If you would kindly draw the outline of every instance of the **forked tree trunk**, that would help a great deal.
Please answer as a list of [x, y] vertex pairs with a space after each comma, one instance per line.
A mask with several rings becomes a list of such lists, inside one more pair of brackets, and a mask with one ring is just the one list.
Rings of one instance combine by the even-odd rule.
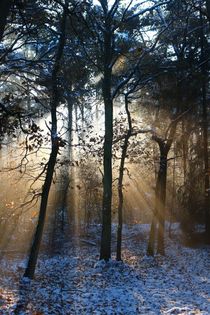
[[[155, 135], [154, 134], [153, 139], [158, 143], [160, 152], [160, 158], [158, 175], [156, 185], [155, 209], [151, 226], [147, 252], [148, 255], [154, 255], [155, 248], [156, 232], [157, 229], [157, 253], [164, 255], [165, 253], [164, 239], [165, 223], [165, 213], [166, 193], [167, 171], [167, 157], [173, 141], [175, 134], [177, 125], [180, 119], [184, 113], [176, 118], [178, 119], [173, 120], [171, 124], [168, 129], [168, 135], [167, 139], [162, 139]], [[158, 223], [158, 228], [156, 227]]]

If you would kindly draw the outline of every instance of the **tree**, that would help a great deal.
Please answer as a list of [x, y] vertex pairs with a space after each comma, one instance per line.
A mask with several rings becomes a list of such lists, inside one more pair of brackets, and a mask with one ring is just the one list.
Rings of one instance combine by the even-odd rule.
[[58, 77], [61, 67], [61, 62], [65, 44], [66, 32], [66, 28], [67, 10], [65, 6], [63, 9], [63, 14], [61, 22], [60, 31], [61, 32], [58, 43], [57, 51], [51, 78], [52, 85], [51, 89], [51, 105], [50, 103], [52, 124], [51, 131], [51, 151], [49, 159], [47, 164], [46, 175], [43, 187], [42, 188], [41, 201], [38, 221], [31, 249], [27, 266], [25, 271], [24, 276], [32, 279], [34, 276], [35, 269], [42, 237], [46, 214], [48, 198], [51, 185], [53, 177], [54, 170], [56, 163], [56, 161], [60, 146], [62, 146], [62, 139], [60, 139], [58, 135], [57, 124], [57, 109], [59, 102], [58, 81]]
[[154, 247], [157, 224], [158, 222], [158, 235], [157, 252], [162, 255], [166, 254], [165, 253], [164, 239], [165, 221], [165, 212], [166, 194], [167, 172], [168, 158], [168, 154], [174, 139], [177, 125], [181, 116], [179, 116], [173, 120], [168, 127], [166, 132], [166, 136], [163, 138], [158, 137], [155, 133], [153, 136], [153, 140], [157, 142], [159, 147], [160, 152], [159, 169], [157, 178], [156, 182], [155, 195], [155, 205], [154, 216], [151, 225], [150, 235], [147, 252], [150, 255], [154, 255]]
[[103, 259], [107, 261], [111, 258], [111, 220], [112, 198], [112, 152], [113, 130], [113, 105], [112, 90], [112, 66], [111, 66], [113, 58], [113, 45], [114, 33], [112, 22], [113, 24], [113, 18], [115, 11], [115, 6], [117, 7], [119, 1], [117, 1], [109, 11], [108, 6], [108, 0], [101, 0], [100, 2], [103, 10], [104, 18], [103, 42], [104, 46], [103, 57], [103, 83], [102, 91], [104, 103], [105, 111], [105, 129], [104, 150], [104, 154], [103, 163], [104, 167], [103, 188], [102, 224], [102, 235], [101, 240], [100, 259]]
[[[169, 137], [166, 136], [161, 139], [154, 134], [153, 139], [158, 143], [160, 151], [160, 157], [159, 170], [156, 185], [156, 205], [154, 213], [154, 218], [151, 227], [149, 243], [147, 253], [153, 255], [154, 253], [154, 246], [156, 230], [156, 225], [158, 222], [158, 241], [157, 250], [159, 254], [164, 254], [164, 232], [165, 210], [166, 189], [167, 167], [167, 158], [172, 142], [174, 138], [177, 125], [180, 116], [182, 117], [184, 113], [190, 109], [193, 110], [197, 105], [200, 96], [199, 87], [200, 66], [202, 65], [198, 57], [198, 52], [200, 48], [200, 44], [196, 39], [196, 35], [200, 26], [198, 28], [199, 20], [195, 18], [195, 9], [192, 9], [192, 4], [184, 4], [179, 1], [175, 2], [172, 1], [169, 6], [169, 15], [165, 17], [165, 21], [168, 21], [170, 14], [176, 10], [177, 19], [173, 21], [171, 25], [165, 35], [165, 44], [172, 48], [173, 46], [174, 55], [175, 59], [170, 61], [171, 56], [173, 55], [171, 49], [167, 50], [170, 51], [169, 56], [165, 55], [166, 65], [162, 65], [166, 76], [171, 72], [172, 66], [175, 77], [170, 77], [169, 81], [175, 84], [164, 91], [164, 82], [162, 85], [163, 90], [161, 99], [170, 104], [170, 107], [172, 120], [167, 130]], [[176, 31], [176, 25], [180, 21], [182, 21], [183, 26], [179, 31], [177, 27], [179, 34], [179, 44], [177, 41], [177, 37], [174, 36]], [[192, 63], [195, 68], [194, 74], [191, 71]], [[186, 161], [186, 155], [184, 151], [184, 161]], [[170, 90], [170, 99], [168, 93]], [[176, 113], [175, 118], [173, 112]], [[197, 87], [194, 83], [197, 82]], [[163, 107], [160, 103], [160, 108]], [[186, 174], [186, 169], [184, 173]]]
[[112, 153], [113, 131], [113, 102], [115, 98], [126, 85], [131, 80], [141, 61], [142, 53], [141, 48], [136, 56], [137, 60], [131, 60], [130, 65], [127, 59], [127, 63], [129, 66], [125, 73], [121, 74], [121, 77], [114, 78], [114, 68], [118, 62], [124, 54], [128, 52], [131, 48], [129, 40], [127, 40], [128, 44], [123, 47], [115, 34], [116, 30], [122, 29], [122, 33], [126, 32], [126, 29], [130, 29], [134, 39], [139, 43], [139, 42], [135, 37], [135, 29], [139, 27], [139, 16], [148, 11], [150, 12], [157, 7], [168, 2], [161, 2], [158, 4], [140, 11], [139, 7], [130, 8], [130, 3], [127, 7], [120, 6], [121, 1], [117, 0], [110, 8], [107, 0], [100, 0], [103, 15], [102, 20], [103, 20], [102, 33], [103, 38], [100, 42], [102, 49], [102, 71], [103, 75], [102, 84], [102, 92], [105, 111], [105, 127], [104, 150], [104, 156], [103, 165], [104, 169], [103, 180], [103, 195], [102, 218], [102, 230], [100, 254], [100, 259], [109, 260], [111, 256], [111, 223], [112, 201]]

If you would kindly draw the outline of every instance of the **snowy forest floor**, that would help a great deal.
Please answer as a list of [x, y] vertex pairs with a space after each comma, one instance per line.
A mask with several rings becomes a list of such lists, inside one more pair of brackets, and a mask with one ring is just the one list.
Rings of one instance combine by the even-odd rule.
[[43, 253], [39, 257], [35, 280], [21, 283], [21, 275], [23, 274], [26, 261], [20, 256], [1, 259], [0, 264], [1, 271], [0, 296], [0, 315], [10, 314], [54, 315], [90, 315], [94, 314], [115, 315], [130, 315], [141, 314], [145, 315], [172, 314], [205, 315], [210, 314], [210, 246], [202, 246], [191, 248], [186, 247], [182, 244], [179, 230], [175, 224], [172, 233], [172, 238], [166, 238], [166, 257], [157, 256], [153, 258], [145, 256], [149, 229], [149, 225], [135, 225], [124, 227], [123, 256], [124, 263], [113, 260], [108, 263], [99, 262], [99, 227], [92, 227], [88, 235], [78, 236], [65, 243], [57, 253], [47, 255]]

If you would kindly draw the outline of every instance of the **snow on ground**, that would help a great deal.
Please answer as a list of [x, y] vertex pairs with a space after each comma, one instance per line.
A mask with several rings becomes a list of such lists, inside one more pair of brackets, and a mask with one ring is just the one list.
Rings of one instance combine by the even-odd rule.
[[[92, 246], [98, 240], [91, 236], [92, 242], [70, 242], [66, 243], [61, 253], [51, 257], [44, 255], [40, 256], [35, 280], [28, 282], [20, 282], [20, 277], [23, 272], [25, 263], [21, 258], [11, 259], [1, 259], [0, 266], [2, 271], [0, 293], [0, 315], [11, 314], [54, 315], [103, 315], [132, 315], [137, 314], [148, 315], [157, 314], [174, 315], [196, 315], [205, 315], [210, 314], [210, 247], [191, 248], [183, 247], [177, 235], [177, 229], [173, 233], [173, 239], [166, 239], [166, 257], [157, 256], [153, 258], [145, 256], [148, 233], [148, 225], [137, 225], [135, 226], [127, 226], [124, 233], [123, 252], [124, 263], [112, 260], [108, 263], [98, 260], [98, 246]], [[99, 235], [97, 230], [91, 235]]]

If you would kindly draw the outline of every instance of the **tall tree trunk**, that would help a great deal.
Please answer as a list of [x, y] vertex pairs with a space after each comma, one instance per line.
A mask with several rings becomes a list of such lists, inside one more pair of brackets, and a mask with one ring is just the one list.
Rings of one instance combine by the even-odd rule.
[[118, 186], [118, 199], [119, 197], [118, 206], [118, 219], [117, 238], [117, 255], [116, 257], [118, 261], [121, 261], [121, 250], [122, 238], [122, 234], [123, 214], [123, 184], [124, 168], [125, 160], [127, 152], [128, 145], [130, 136], [129, 131], [128, 132], [124, 141], [121, 158], [119, 173]]
[[157, 253], [164, 255], [165, 253], [164, 239], [165, 223], [165, 212], [166, 190], [167, 168], [167, 157], [170, 147], [166, 146], [161, 140], [159, 143], [160, 151], [160, 158], [158, 175], [156, 184], [155, 201], [155, 208], [151, 225], [149, 238], [147, 250], [147, 255], [153, 256], [155, 251], [155, 245], [156, 235], [158, 232], [157, 239]]
[[158, 137], [157, 135], [153, 135], [153, 139], [158, 143], [160, 152], [160, 158], [158, 176], [156, 186], [156, 202], [153, 220], [151, 226], [149, 241], [147, 250], [147, 254], [154, 255], [154, 251], [156, 228], [157, 224], [156, 223], [158, 220], [158, 226], [157, 249], [157, 253], [164, 255], [165, 253], [164, 242], [165, 220], [165, 211], [166, 193], [167, 171], [167, 159], [168, 153], [172, 145], [176, 130], [177, 125], [183, 114], [172, 121], [168, 128], [166, 134], [166, 139]]
[[176, 161], [176, 157], [175, 159], [176, 151], [176, 147], [174, 143], [174, 158], [173, 163], [172, 180], [172, 185], [171, 202], [170, 211], [169, 216], [170, 214], [169, 232], [169, 236], [171, 239], [172, 233], [172, 228], [174, 212], [175, 204], [175, 177]]
[[58, 151], [58, 145], [53, 145], [50, 157], [48, 164], [46, 176], [42, 191], [41, 202], [39, 216], [35, 234], [31, 249], [29, 258], [26, 270], [25, 269], [24, 277], [33, 278], [35, 270], [41, 242], [43, 231], [45, 221], [47, 205], [49, 193], [52, 181], [54, 169], [56, 163], [56, 159]]
[[11, 6], [12, 6], [13, 1], [11, 0], [1, 0], [0, 3], [0, 43], [2, 40], [5, 28], [7, 22], [7, 18], [9, 14]]
[[[67, 133], [68, 140], [67, 138], [68, 144], [68, 150], [67, 150], [65, 158], [69, 159], [71, 163], [73, 159], [72, 155], [72, 151], [73, 131], [72, 129], [73, 125], [73, 100], [71, 96], [71, 90], [72, 92], [71, 84], [68, 88], [70, 92], [70, 94], [67, 98], [68, 110], [68, 135]], [[63, 223], [64, 221], [65, 213], [67, 210], [67, 199], [69, 191], [69, 187], [72, 180], [73, 175], [72, 168], [68, 165], [64, 166], [65, 169], [63, 171], [65, 172], [64, 177], [65, 175], [65, 180], [62, 203], [62, 211]], [[71, 205], [71, 209], [69, 215], [69, 217], [70, 221], [74, 217], [72, 212], [74, 211], [73, 206], [73, 202]]]
[[165, 222], [165, 211], [166, 193], [166, 189], [167, 169], [167, 153], [168, 152], [161, 148], [160, 153], [161, 153], [160, 158], [160, 171], [159, 169], [160, 174], [160, 178], [159, 182], [160, 186], [159, 200], [158, 215], [158, 234], [157, 253], [163, 255], [165, 254], [164, 238]]
[[[113, 105], [110, 96], [106, 97], [106, 93], [109, 91], [104, 92], [105, 110], [105, 130], [104, 151], [103, 166], [104, 166], [103, 189], [103, 195], [102, 218], [102, 229], [101, 244], [100, 259], [109, 260], [111, 256], [111, 223], [112, 201], [112, 151], [113, 129]], [[104, 82], [104, 85], [109, 85], [109, 82]]]
[[[205, 177], [204, 181], [205, 195], [205, 216], [206, 234], [209, 240], [210, 240], [210, 194], [209, 187], [210, 189], [209, 172], [209, 162], [208, 141], [208, 115], [207, 94], [207, 89], [206, 87], [207, 83], [206, 81], [207, 73], [205, 64], [204, 63], [201, 69], [202, 75], [202, 111], [203, 133], [203, 149], [204, 165]], [[201, 62], [205, 61], [207, 58], [205, 50], [205, 39], [203, 31], [204, 24], [203, 21], [203, 17], [201, 13], [200, 14], [200, 18], [201, 30], [200, 34], [201, 54]], [[207, 10], [208, 8], [208, 4], [210, 7], [210, 3], [208, 0], [207, 3]]]
[[119, 197], [118, 206], [118, 218], [117, 239], [117, 253], [116, 258], [119, 262], [120, 261], [122, 260], [121, 255], [122, 235], [123, 215], [123, 183], [124, 171], [125, 161], [127, 153], [128, 143], [129, 145], [129, 139], [131, 135], [132, 129], [132, 125], [131, 118], [128, 106], [128, 99], [126, 95], [125, 97], [125, 107], [127, 115], [128, 123], [129, 127], [126, 134], [123, 145], [122, 150], [120, 165], [119, 171], [118, 188], [118, 199]]
[[[100, 259], [107, 261], [111, 258], [111, 223], [112, 201], [112, 152], [113, 130], [113, 101], [111, 93], [112, 70], [111, 66], [112, 56], [112, 33], [109, 16], [106, 16], [105, 24], [104, 39], [104, 67], [103, 90], [103, 97], [105, 109], [105, 130], [104, 149], [103, 168], [104, 172], [103, 183], [103, 194], [102, 217], [102, 233], [101, 238]], [[105, 4], [104, 11], [108, 10], [108, 5], [107, 1], [102, 1], [106, 3]]]
[[209, 187], [210, 189], [209, 174], [209, 165], [208, 146], [208, 126], [207, 111], [206, 92], [206, 87], [205, 82], [203, 82], [202, 87], [202, 92], [203, 96], [202, 97], [203, 117], [203, 154], [204, 158], [205, 182], [205, 186], [204, 184], [205, 190], [205, 215], [206, 233], [208, 238], [210, 239], [210, 194]]
[[58, 74], [60, 70], [61, 64], [61, 60], [65, 44], [65, 39], [66, 19], [67, 13], [65, 8], [63, 14], [61, 25], [61, 34], [59, 39], [58, 48], [55, 61], [54, 67], [52, 73], [52, 85], [51, 108], [51, 117], [52, 121], [51, 134], [51, 152], [47, 168], [45, 180], [42, 190], [41, 201], [38, 221], [32, 245], [30, 252], [28, 263], [23, 277], [27, 277], [33, 279], [35, 271], [37, 261], [44, 228], [49, 193], [53, 177], [54, 169], [56, 164], [56, 160], [59, 149], [59, 138], [57, 134], [57, 108], [59, 101], [58, 84], [57, 80]]
[[188, 149], [188, 140], [186, 134], [186, 129], [185, 122], [183, 119], [182, 124], [182, 144], [183, 160], [183, 173], [184, 177], [183, 182], [185, 186], [187, 175], [187, 165], [188, 155], [187, 157]]
[[[64, 186], [62, 191], [61, 208], [61, 230], [64, 234], [66, 221], [65, 219], [67, 215], [67, 208], [68, 198], [69, 188], [71, 180], [71, 174], [70, 176], [71, 170], [69, 164], [62, 166], [64, 167], [63, 172], [61, 175], [64, 180]], [[68, 149], [65, 155], [64, 160], [65, 158], [71, 162], [72, 160], [72, 135], [73, 115], [73, 103], [71, 98], [70, 95], [67, 99], [68, 109], [68, 132], [67, 137], [68, 145]]]
[[156, 181], [155, 194], [155, 208], [153, 213], [153, 217], [150, 229], [149, 239], [148, 244], [147, 251], [147, 255], [152, 256], [154, 256], [155, 250], [155, 243], [157, 231], [158, 215], [159, 202], [160, 188], [160, 167], [159, 169]]

